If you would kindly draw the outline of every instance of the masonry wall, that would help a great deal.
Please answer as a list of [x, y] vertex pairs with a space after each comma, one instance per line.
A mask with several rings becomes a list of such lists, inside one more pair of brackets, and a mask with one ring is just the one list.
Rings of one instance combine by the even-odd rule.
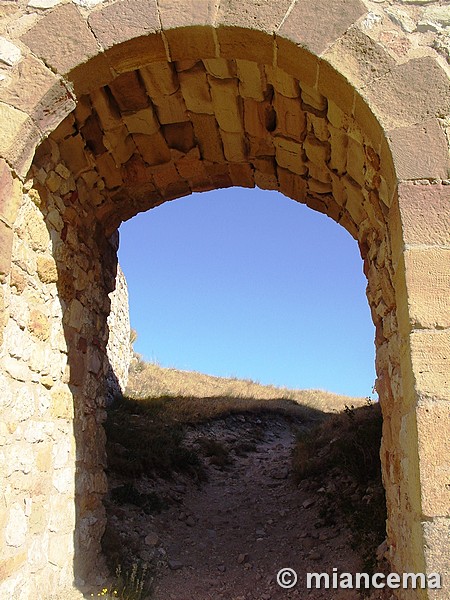
[[[117, 285], [116, 230], [122, 220], [184, 194], [235, 185], [273, 189], [332, 217], [358, 240], [368, 281], [367, 295], [376, 329], [377, 385], [383, 411], [382, 465], [387, 498], [389, 556], [394, 571], [439, 571], [450, 582], [448, 455], [449, 423], [449, 333], [450, 249], [449, 146], [450, 85], [448, 62], [449, 7], [446, 2], [363, 1], [191, 2], [182, 15], [172, 0], [65, 3], [42, 0], [7, 6], [1, 22], [5, 39], [0, 39], [0, 117], [3, 135], [0, 140], [0, 403], [0, 596], [7, 598], [44, 598], [102, 576], [100, 541], [106, 520], [101, 498], [106, 491], [104, 433], [108, 380], [115, 364], [117, 382], [123, 380], [128, 349], [125, 312], [119, 313], [119, 340], [111, 313], [111, 293]], [[399, 597], [447, 600], [448, 587], [441, 591], [399, 591]]]

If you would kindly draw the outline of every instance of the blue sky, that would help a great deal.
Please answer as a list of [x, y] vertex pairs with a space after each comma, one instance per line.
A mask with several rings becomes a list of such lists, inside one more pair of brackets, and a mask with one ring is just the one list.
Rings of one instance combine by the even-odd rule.
[[345, 230], [330, 219], [275, 192], [231, 188], [182, 198], [138, 215], [120, 227], [119, 259], [129, 285], [131, 325], [139, 332], [134, 350], [162, 365], [223, 376], [234, 376], [295, 388], [315, 388], [353, 395], [369, 395], [374, 382], [374, 330], [365, 294], [366, 283], [357, 244]]

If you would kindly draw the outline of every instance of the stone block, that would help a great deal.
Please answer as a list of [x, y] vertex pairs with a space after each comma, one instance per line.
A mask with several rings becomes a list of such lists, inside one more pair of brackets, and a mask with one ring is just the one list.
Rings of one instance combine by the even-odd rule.
[[154, 62], [140, 69], [140, 74], [149, 95], [152, 100], [161, 96], [164, 97], [175, 93], [179, 88], [179, 84], [174, 66], [166, 61], [161, 62]]
[[22, 200], [22, 186], [20, 180], [14, 178], [8, 165], [5, 160], [0, 158], [0, 218], [8, 223], [13, 226]]
[[328, 102], [326, 98], [315, 89], [308, 86], [302, 83], [301, 91], [301, 95], [302, 101], [307, 107], [310, 107], [321, 113], [325, 113], [326, 114]]
[[255, 187], [253, 171], [252, 167], [248, 163], [242, 164], [234, 163], [229, 164], [229, 170], [232, 181], [234, 186], [249, 188]]
[[2, 134], [0, 138], [0, 155], [12, 165], [19, 176], [23, 176], [27, 173], [32, 161], [37, 143], [41, 140], [41, 134], [36, 126], [27, 114], [7, 104], [0, 102], [0, 120], [2, 124]]
[[[115, 75], [111, 69], [110, 64], [104, 54], [98, 54], [90, 59], [87, 63], [82, 63], [75, 67], [68, 73], [66, 78], [72, 82], [74, 93], [77, 98], [83, 95], [88, 94], [96, 90], [112, 81]], [[121, 72], [118, 66], [116, 64], [117, 72]], [[113, 50], [112, 48], [109, 52], [110, 54]]]
[[127, 129], [124, 124], [123, 126], [116, 129], [105, 132], [105, 135], [103, 140], [105, 147], [109, 150], [113, 157], [117, 166], [119, 167], [127, 162], [136, 151], [134, 136], [130, 135], [129, 134]]
[[253, 137], [262, 139], [270, 137], [270, 133], [276, 128], [276, 114], [274, 109], [269, 102], [260, 102], [247, 98], [243, 102], [244, 126], [247, 134]]
[[213, 188], [209, 179], [204, 165], [200, 158], [199, 154], [192, 156], [188, 155], [181, 157], [176, 163], [177, 170], [182, 178], [188, 182], [192, 191], [205, 191]]
[[129, 133], [139, 133], [148, 135], [152, 135], [158, 131], [160, 126], [152, 108], [148, 107], [133, 113], [124, 115], [123, 120]]
[[276, 127], [275, 134], [285, 137], [291, 138], [297, 141], [303, 141], [306, 135], [306, 115], [303, 111], [299, 99], [295, 98], [289, 98], [279, 93], [275, 93], [273, 104], [276, 114]]
[[153, 100], [158, 118], [159, 122], [163, 125], [173, 123], [189, 122], [189, 117], [184, 99], [180, 90], [177, 90], [176, 92], [168, 96], [158, 96]]
[[41, 19], [20, 39], [32, 50], [33, 54], [41, 58], [54, 69], [61, 74], [65, 74], [97, 54], [98, 50], [97, 42], [87, 23], [78, 10], [73, 4], [65, 4], [56, 8]]
[[364, 206], [364, 197], [361, 188], [350, 178], [346, 176], [343, 179], [347, 200], [345, 207], [354, 223], [359, 224], [367, 217]]
[[300, 89], [298, 83], [294, 78], [294, 77], [278, 67], [275, 67], [271, 65], [265, 65], [264, 68], [268, 83], [274, 88], [274, 90], [283, 96], [291, 99], [300, 97]]
[[234, 79], [237, 75], [235, 61], [228, 61], [222, 58], [215, 58], [211, 59], [206, 59], [202, 60], [204, 66], [208, 74], [212, 77], [219, 79]]
[[141, 36], [111, 47], [105, 55], [109, 65], [115, 73], [122, 73], [136, 70], [145, 66], [154, 61], [160, 61], [167, 60], [167, 54], [164, 42], [160, 33], [155, 33], [149, 35]]
[[138, 77], [136, 71], [121, 74], [108, 85], [121, 111], [129, 112], [142, 110], [148, 107], [150, 102], [147, 92], [144, 85]]
[[[333, 44], [362, 16], [368, 11], [360, 0], [351, 0], [344, 2], [331, 3], [327, 0], [297, 0], [278, 32], [281, 36], [285, 37], [306, 48], [316, 55], [320, 55]], [[321, 26], [316, 25], [320, 22]]]
[[381, 78], [366, 86], [364, 93], [367, 101], [373, 111], [387, 130], [411, 126], [450, 113], [450, 81], [444, 70], [433, 57], [428, 56], [412, 59], [402, 64], [398, 65]]
[[[94, 108], [103, 129], [105, 131], [118, 128], [122, 125], [122, 121], [120, 112], [117, 106], [108, 94], [106, 93], [105, 88], [100, 88], [91, 93], [89, 98], [93, 108]], [[87, 115], [91, 114], [91, 110], [90, 106], [87, 106]]]
[[17, 548], [24, 545], [28, 528], [27, 518], [22, 507], [19, 503], [14, 503], [9, 511], [9, 515], [5, 531], [5, 540], [7, 545]]
[[50, 323], [49, 319], [45, 314], [35, 308], [30, 311], [28, 322], [28, 331], [38, 339], [42, 341], [48, 340], [50, 333]]
[[310, 161], [318, 166], [325, 166], [329, 159], [330, 155], [330, 144], [319, 140], [313, 135], [309, 134], [306, 138], [304, 144], [304, 150], [307, 156]]
[[429, 179], [450, 179], [450, 165], [449, 150], [445, 133], [435, 118], [434, 119], [417, 125], [392, 130], [387, 133], [391, 148], [396, 173], [399, 180]]
[[214, 189], [221, 188], [231, 187], [233, 184], [229, 172], [228, 164], [222, 164], [206, 163], [205, 166], [209, 177], [213, 183]]
[[183, 3], [183, 9], [181, 12], [178, 0], [158, 0], [158, 8], [163, 29], [167, 32], [169, 29], [187, 27], [197, 25], [212, 25], [215, 19], [217, 10], [215, 0], [203, 0], [201, 3], [196, 0], [185, 0]]
[[319, 66], [318, 86], [318, 91], [324, 96], [331, 100], [346, 114], [351, 114], [353, 109], [355, 98], [355, 88], [337, 71], [326, 62], [322, 61]]
[[224, 131], [220, 130], [220, 133], [223, 145], [223, 150], [226, 160], [232, 162], [242, 162], [246, 161], [247, 155], [247, 151], [245, 138], [242, 133]]
[[221, 130], [230, 133], [241, 133], [243, 130], [243, 126], [239, 98], [238, 84], [236, 79], [228, 80], [223, 80], [209, 77], [209, 82], [215, 115], [219, 126]]
[[347, 151], [347, 173], [362, 187], [365, 185], [366, 181], [365, 173], [366, 174], [365, 154], [364, 147], [352, 138], [348, 136]]
[[279, 0], [276, 2], [250, 2], [246, 5], [239, 0], [222, 0], [220, 4], [215, 24], [224, 26], [249, 28], [249, 11], [251, 11], [251, 27], [258, 30], [271, 34], [276, 31], [282, 22], [291, 4], [290, 0]]
[[169, 147], [185, 154], [192, 150], [196, 145], [193, 126], [191, 122], [179, 122], [163, 126], [163, 134]]
[[347, 157], [348, 137], [345, 132], [332, 126], [329, 126], [330, 136], [330, 142], [331, 152], [329, 164], [330, 168], [340, 175], [343, 175], [347, 170]]
[[330, 137], [329, 124], [326, 119], [321, 116], [320, 117], [307, 111], [306, 116], [307, 128], [308, 132], [313, 134], [316, 138], [323, 142], [328, 142]]
[[409, 317], [411, 326], [418, 329], [443, 329], [450, 328], [449, 294], [450, 288], [450, 248], [427, 247], [422, 248], [407, 248], [404, 253], [406, 287], [408, 296]]
[[258, 171], [257, 169], [254, 174], [255, 178], [255, 183], [258, 188], [265, 190], [273, 190], [278, 191], [279, 187], [279, 184], [276, 176]]
[[123, 181], [120, 168], [116, 164], [115, 159], [108, 153], [106, 153], [101, 156], [97, 158], [96, 163], [97, 169], [99, 174], [103, 179], [107, 188], [111, 190], [121, 186]]
[[418, 438], [419, 461], [421, 488], [422, 514], [426, 517], [450, 517], [450, 487], [448, 483], [450, 479], [450, 465], [448, 461], [450, 454], [450, 410], [447, 402], [420, 401], [416, 409]]
[[426, 399], [450, 400], [450, 371], [448, 365], [448, 358], [450, 354], [450, 330], [436, 331], [416, 330], [410, 334], [410, 340], [412, 367], [415, 380], [415, 386], [417, 394]]
[[233, 26], [220, 26], [217, 30], [217, 36], [219, 44], [219, 52], [221, 57], [232, 60], [240, 59], [249, 60], [261, 64], [272, 64], [273, 60], [274, 49], [273, 38], [262, 31], [257, 31], [252, 29], [248, 29], [248, 22], [245, 21], [244, 28]]
[[263, 102], [267, 85], [260, 66], [254, 62], [246, 60], [237, 60], [236, 62], [237, 76], [239, 80], [239, 93], [242, 98], [247, 98]]
[[65, 163], [75, 177], [82, 171], [87, 169], [90, 165], [90, 163], [86, 154], [86, 150], [84, 142], [81, 136], [79, 135], [69, 137], [61, 142], [60, 147], [61, 156]]
[[182, 93], [187, 109], [195, 113], [214, 115], [214, 109], [209, 89], [206, 72], [202, 66], [197, 65], [189, 71], [184, 71], [179, 73], [179, 79]]
[[319, 59], [302, 47], [297, 45], [288, 39], [277, 35], [275, 38], [277, 49], [276, 59], [278, 67], [292, 76], [299, 81], [300, 87], [307, 86], [312, 89], [317, 89], [317, 77], [319, 65]]
[[449, 197], [450, 191], [449, 186], [437, 185], [417, 185], [402, 183], [398, 189], [398, 198], [402, 227], [402, 233], [405, 244], [410, 245], [437, 245], [450, 247], [450, 208]]
[[185, 60], [200, 60], [208, 58], [214, 58], [217, 54], [216, 45], [212, 28], [201, 26], [192, 26], [184, 28], [182, 27], [174, 29], [166, 29], [164, 34], [168, 44], [168, 52], [172, 61]]
[[350, 81], [353, 85], [359, 89], [374, 80], [387, 74], [396, 64], [394, 58], [386, 50], [383, 45], [374, 41], [370, 36], [365, 33], [357, 26], [352, 26], [323, 54], [323, 58]]
[[279, 167], [277, 170], [280, 189], [280, 192], [292, 199], [305, 204], [307, 191], [306, 184], [306, 180], [288, 170]]
[[280, 137], [274, 137], [274, 143], [276, 151], [276, 160], [278, 165], [298, 175], [305, 175], [307, 171], [306, 167], [302, 159], [302, 147], [300, 143]]
[[6, 65], [11, 67], [16, 65], [21, 59], [22, 55], [20, 48], [19, 48], [11, 42], [2, 36], [0, 38], [0, 61]]
[[[121, 0], [91, 13], [88, 20], [90, 26], [96, 37], [105, 50], [114, 45], [142, 36], [146, 36], [159, 31], [160, 27], [156, 0]], [[120, 23], [120, 27], [115, 25]]]
[[220, 136], [216, 119], [212, 116], [206, 115], [198, 115], [192, 114], [191, 118], [194, 128], [195, 136], [198, 142], [200, 148], [202, 159], [214, 162], [224, 162], [225, 158], [223, 153], [222, 140]]
[[149, 165], [158, 165], [170, 162], [171, 158], [170, 151], [165, 140], [160, 131], [152, 135], [134, 134], [133, 137], [134, 142], [145, 162]]
[[[450, 555], [450, 518], [446, 517], [440, 517], [429, 520], [425, 520], [422, 524], [426, 569], [428, 573], [439, 573], [442, 579], [443, 589], [445, 595], [450, 577], [450, 567], [448, 558]], [[442, 590], [429, 590], [430, 600], [443, 600]]]
[[40, 280], [44, 283], [55, 283], [58, 279], [58, 275], [57, 268], [54, 258], [47, 256], [41, 255], [37, 257], [37, 272]]

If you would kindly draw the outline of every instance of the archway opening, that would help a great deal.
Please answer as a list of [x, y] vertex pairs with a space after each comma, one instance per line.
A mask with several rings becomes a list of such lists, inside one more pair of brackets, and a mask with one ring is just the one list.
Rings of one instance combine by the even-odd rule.
[[261, 383], [302, 389], [322, 389], [352, 396], [368, 396], [374, 385], [374, 331], [365, 293], [367, 282], [356, 241], [331, 220], [274, 192], [234, 188], [215, 192], [208, 192], [162, 205], [123, 224], [120, 229], [119, 261], [126, 277], [129, 294], [131, 326], [139, 333], [134, 348], [146, 361], [184, 370], [197, 371], [211, 375], [252, 379]]
[[[360, 296], [361, 317], [369, 321], [364, 291], [365, 279], [356, 243], [347, 234], [332, 236], [331, 230], [338, 229], [334, 223], [274, 193], [238, 189], [221, 192], [222, 201], [211, 193], [166, 204], [133, 219], [135, 223], [140, 219], [140, 227], [133, 229], [129, 221], [129, 238], [122, 233], [121, 246], [130, 253], [122, 264], [127, 276], [127, 268], [134, 268], [136, 280], [150, 280], [138, 291], [134, 280], [129, 290], [133, 304], [133, 294], [139, 293], [140, 306], [134, 314], [141, 313], [144, 322], [150, 323], [147, 335], [151, 336], [152, 327], [161, 327], [164, 338], [174, 336], [180, 362], [191, 359], [187, 337], [192, 336], [194, 350], [203, 344], [213, 353], [214, 347], [222, 345], [219, 362], [227, 362], [227, 353], [234, 358], [237, 350], [239, 367], [245, 369], [247, 356], [254, 358], [259, 349], [245, 348], [245, 334], [252, 336], [254, 327], [258, 328], [257, 344], [266, 343], [270, 359], [283, 362], [292, 357], [294, 362], [286, 366], [286, 373], [296, 371], [299, 382], [303, 380], [301, 352], [296, 355], [296, 346], [306, 343], [308, 351], [307, 360], [317, 351], [322, 382], [329, 368], [319, 340], [307, 339], [306, 324], [313, 322], [313, 328], [327, 320], [318, 318], [333, 307], [337, 315], [330, 315], [330, 323], [340, 316], [341, 322], [347, 317], [345, 346], [352, 347], [348, 328], [355, 324], [356, 298]], [[341, 410], [358, 401], [348, 398], [322, 398], [288, 395], [288, 390], [271, 390], [273, 409], [263, 399], [269, 390], [241, 388], [239, 402], [233, 403], [239, 381], [234, 388], [226, 381], [207, 384], [208, 379], [170, 369], [171, 382], [165, 380], [160, 370], [141, 364], [132, 378], [131, 394], [143, 399], [153, 395], [155, 406], [159, 406], [159, 396], [171, 396], [163, 400], [187, 429], [188, 448], [199, 456], [208, 474], [208, 483], [195, 493], [196, 501], [192, 498], [191, 482], [174, 467], [176, 483], [172, 487], [166, 482], [149, 484], [138, 469], [137, 477], [130, 478], [133, 467], [124, 468], [126, 452], [136, 452], [136, 447], [130, 448], [127, 438], [140, 438], [143, 433], [132, 424], [129, 431], [126, 425], [126, 410], [112, 412], [111, 440], [120, 444], [120, 458], [110, 447], [110, 459], [113, 492], [107, 500], [108, 525], [103, 548], [118, 561], [117, 538], [133, 547], [135, 558], [146, 559], [151, 564], [165, 559], [158, 552], [167, 552], [169, 569], [186, 569], [183, 576], [176, 574], [174, 579], [168, 581], [159, 571], [156, 586], [160, 594], [181, 594], [181, 580], [190, 587], [195, 580], [200, 588], [194, 592], [200, 597], [208, 568], [210, 573], [223, 568], [222, 584], [229, 595], [232, 591], [229, 581], [236, 557], [243, 556], [241, 564], [250, 560], [263, 562], [247, 540], [246, 552], [236, 552], [245, 528], [250, 539], [256, 530], [267, 547], [281, 543], [280, 532], [272, 524], [277, 520], [283, 531], [302, 532], [308, 539], [306, 556], [316, 548], [316, 552], [335, 553], [326, 539], [334, 539], [337, 545], [343, 543], [332, 522], [336, 517], [329, 501], [326, 508], [318, 502], [306, 515], [301, 503], [313, 505], [318, 489], [336, 491], [348, 502], [348, 489], [355, 484], [351, 477], [346, 481], [328, 476], [325, 471], [330, 467], [324, 464], [321, 483], [303, 478], [300, 493], [295, 493], [296, 483], [291, 490], [288, 484], [300, 466], [291, 467], [293, 439], [291, 428], [298, 433], [308, 431], [313, 421], [321, 419], [321, 411]], [[377, 426], [370, 424], [364, 429], [354, 412], [350, 410], [342, 422], [336, 421], [333, 437], [335, 442], [340, 436], [339, 425], [344, 425], [349, 445], [349, 429], [361, 436], [366, 461], [374, 455], [378, 460], [380, 436]], [[125, 491], [133, 504], [131, 489], [136, 490], [136, 503], [155, 493], [164, 504], [172, 492], [177, 498], [178, 506], [165, 505], [163, 513], [141, 522], [126, 505]], [[381, 528], [384, 532], [383, 491], [370, 489], [367, 480], [363, 491], [358, 498], [359, 487], [352, 487], [353, 502], [362, 504], [373, 518], [373, 503], [380, 509]], [[226, 338], [216, 320], [226, 322], [228, 330], [232, 323], [227, 321], [233, 300], [244, 307], [243, 313], [232, 314], [241, 338]], [[234, 514], [232, 530], [241, 526], [239, 534], [224, 536], [224, 528], [213, 524], [221, 512]], [[280, 414], [289, 413], [288, 402], [284, 406], [282, 400], [296, 400], [298, 404], [316, 408], [316, 415], [293, 411], [289, 425]], [[271, 324], [272, 312], [283, 311], [297, 340], [290, 339], [285, 327], [281, 332], [279, 323]], [[340, 379], [351, 376], [364, 362], [369, 365], [373, 362], [369, 350], [367, 359], [357, 364], [353, 357], [345, 356], [350, 365], [349, 376], [341, 373]], [[145, 425], [145, 448], [150, 445], [147, 436], [156, 419], [150, 408], [152, 426], [145, 421], [145, 412], [133, 408]], [[340, 243], [347, 246], [347, 259], [354, 258], [346, 273], [342, 254], [336, 246]], [[182, 403], [183, 414], [176, 413], [179, 396], [185, 397], [191, 405], [190, 412]], [[271, 377], [269, 364], [262, 371], [268, 379], [266, 383], [286, 384], [281, 374], [277, 383]], [[316, 295], [317, 314], [312, 315], [305, 298]], [[361, 347], [373, 345], [373, 328], [369, 326]], [[127, 537], [126, 528], [141, 530], [140, 542]], [[311, 275], [321, 268], [323, 280], [318, 291]], [[345, 553], [347, 568], [356, 568], [356, 555]], [[366, 375], [365, 389], [359, 395], [369, 395], [374, 379]], [[274, 505], [273, 493], [279, 498], [279, 506], [272, 512], [263, 509], [263, 505]], [[358, 447], [353, 445], [351, 458], [342, 451], [341, 460], [356, 459]], [[193, 330], [186, 331], [178, 320], [192, 320]], [[293, 313], [306, 312], [305, 321], [293, 322]], [[331, 269], [340, 268], [339, 283], [328, 270], [324, 263]], [[254, 464], [258, 464], [271, 474], [265, 480]], [[268, 571], [276, 571], [276, 559], [264, 564]], [[338, 288], [353, 286], [353, 294], [340, 294]], [[315, 519], [315, 529], [308, 532], [305, 520]], [[145, 241], [127, 249], [140, 233]], [[280, 511], [285, 515], [289, 512], [292, 526], [286, 529], [287, 518], [280, 518]], [[270, 340], [271, 326], [279, 332], [276, 340]], [[291, 535], [285, 533], [284, 543], [289, 547], [292, 542]], [[202, 413], [205, 401], [214, 404], [214, 410], [209, 407]], [[205, 561], [205, 552], [213, 552], [214, 559]], [[158, 332], [155, 333], [152, 349], [158, 347]], [[231, 282], [227, 280], [226, 268], [234, 274]], [[145, 344], [146, 331], [137, 326]], [[361, 272], [361, 278], [355, 286], [356, 270]], [[214, 313], [201, 322], [207, 309]], [[345, 354], [342, 337], [339, 341], [341, 354]], [[161, 280], [151, 271], [161, 269]], [[377, 484], [381, 488], [379, 460]], [[317, 218], [307, 221], [307, 211]], [[226, 375], [213, 370], [205, 370], [211, 374]], [[195, 238], [202, 238], [202, 244], [195, 245]], [[326, 334], [339, 338], [339, 331]], [[178, 365], [185, 369], [193, 366], [185, 363]], [[218, 501], [220, 487], [225, 497]], [[370, 449], [376, 435], [378, 445]], [[319, 293], [328, 297], [326, 301], [318, 298]], [[243, 370], [255, 380], [254, 372]], [[228, 397], [226, 407], [222, 399], [225, 393]], [[247, 504], [253, 505], [252, 511], [244, 509]], [[128, 526], [123, 527], [120, 511]], [[206, 325], [207, 332], [202, 336], [200, 331]], [[193, 578], [185, 574], [193, 568]], [[196, 284], [195, 279], [200, 280], [196, 297]], [[180, 302], [172, 304], [174, 294]], [[153, 464], [150, 471], [154, 474], [157, 467]], [[277, 345], [280, 338], [286, 348]], [[321, 510], [327, 519], [318, 517]], [[300, 385], [286, 387], [320, 387]], [[246, 313], [245, 306], [251, 307], [251, 312]], [[366, 462], [364, 468], [374, 468]], [[364, 438], [368, 431], [373, 437]], [[122, 438], [118, 427], [125, 432]], [[275, 460], [266, 460], [271, 454]], [[163, 534], [169, 529], [172, 535]], [[264, 300], [268, 303], [266, 314]], [[122, 508], [117, 512], [117, 502]]]

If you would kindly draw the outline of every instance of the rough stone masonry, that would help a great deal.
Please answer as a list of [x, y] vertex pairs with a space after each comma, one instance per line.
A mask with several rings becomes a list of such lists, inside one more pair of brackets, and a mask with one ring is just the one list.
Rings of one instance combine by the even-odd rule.
[[381, 454], [388, 507], [387, 536], [392, 571], [442, 573], [443, 590], [398, 590], [399, 599], [447, 599], [450, 594], [450, 368], [450, 194], [449, 165], [450, 123], [450, 5], [444, 0], [186, 0], [181, 12], [177, 0], [20, 0], [14, 3], [2, 0], [0, 12], [0, 597], [22, 600], [68, 596], [103, 573], [100, 543], [106, 520], [102, 500], [106, 490], [104, 429], [107, 381], [123, 382], [127, 359], [106, 350], [122, 347], [116, 319], [127, 327], [127, 313], [110, 298], [117, 281], [117, 229], [121, 222], [144, 210], [192, 192], [234, 186], [270, 188], [327, 215], [348, 230], [358, 242], [368, 282], [367, 295], [375, 327], [377, 383], [384, 418]]

